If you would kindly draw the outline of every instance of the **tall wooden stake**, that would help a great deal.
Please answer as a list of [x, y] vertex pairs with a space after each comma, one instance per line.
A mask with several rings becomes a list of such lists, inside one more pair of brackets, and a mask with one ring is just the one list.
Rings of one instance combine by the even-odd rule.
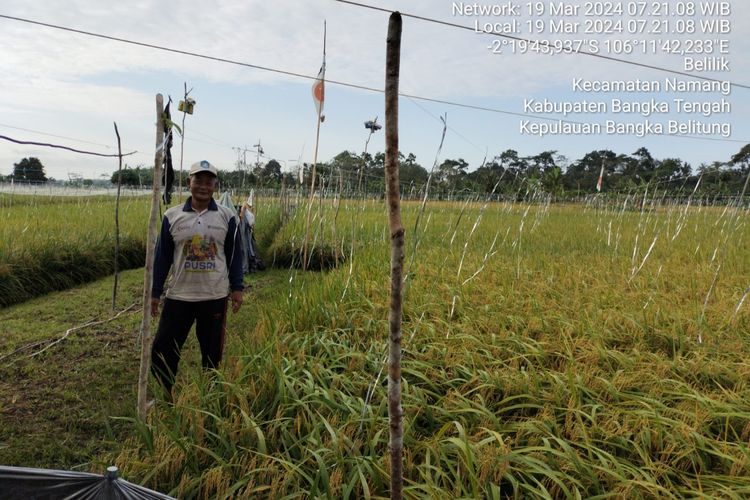
[[164, 148], [163, 98], [162, 94], [156, 94], [156, 150], [154, 164], [153, 187], [146, 248], [146, 259], [144, 271], [143, 304], [143, 313], [141, 327], [141, 354], [138, 385], [138, 415], [141, 420], [145, 420], [147, 412], [147, 390], [150, 367], [150, 354], [152, 338], [151, 327], [151, 292], [153, 280], [153, 260], [155, 247], [160, 200], [161, 167], [163, 162]]
[[303, 249], [303, 270], [307, 270], [308, 258], [308, 249], [310, 230], [312, 205], [314, 204], [316, 176], [316, 168], [318, 148], [320, 127], [320, 115], [318, 115], [318, 120], [316, 136], [316, 143], [310, 183], [310, 190], [307, 210], [305, 235]]
[[281, 174], [281, 220], [286, 221], [286, 217], [288, 213], [289, 208], [286, 203], [286, 180], [284, 174]]
[[333, 221], [332, 229], [334, 252], [334, 258], [336, 263], [340, 262], [339, 261], [339, 254], [337, 238], [337, 218], [339, 213], [342, 194], [343, 194], [343, 169], [339, 167], [339, 182], [338, 191], [334, 199], [335, 214]]
[[119, 252], [120, 244], [119, 221], [119, 207], [121, 191], [121, 181], [122, 159], [121, 141], [116, 122], [113, 122], [115, 131], [117, 137], [118, 151], [118, 162], [119, 160], [117, 183], [117, 190], [115, 212], [115, 245], [114, 268], [114, 279], [112, 301], [112, 306], [113, 312], [116, 308], [116, 301], [119, 272]]
[[181, 138], [180, 163], [180, 172], [178, 182], [178, 203], [182, 203], [182, 184], [183, 162], [184, 144], [185, 124], [185, 120], [189, 104], [188, 103], [188, 95], [189, 93], [187, 89], [186, 82], [184, 82], [184, 105], [182, 121], [182, 127], [180, 136]]
[[[317, 159], [319, 143], [320, 126], [323, 119], [322, 114], [323, 102], [318, 106], [317, 121], [316, 140], [310, 185], [310, 195], [307, 212], [305, 236], [303, 247], [303, 270], [307, 270], [308, 260], [308, 248], [311, 219], [311, 211], [314, 200], [315, 191], [316, 171]], [[326, 34], [325, 21], [324, 24], [323, 64], [323, 70], [325, 66], [325, 48]], [[323, 71], [323, 85], [325, 80], [325, 76]]]
[[391, 241], [391, 286], [389, 320], [390, 333], [388, 371], [388, 401], [390, 428], [390, 445], [391, 499], [402, 499], [403, 473], [402, 455], [403, 447], [403, 433], [401, 396], [402, 286], [404, 251], [404, 231], [401, 220], [400, 204], [398, 152], [398, 94], [402, 21], [400, 13], [394, 11], [390, 16], [387, 36], [385, 93], [386, 135], [385, 168], [388, 212]]
[[[359, 170], [357, 191], [361, 194], [361, 188], [362, 178], [364, 171], [366, 167], [366, 158], [369, 142], [375, 130], [375, 129], [371, 127], [367, 137], [363, 154], [362, 159]], [[377, 120], [377, 116], [374, 121], [375, 123]], [[364, 198], [364, 194], [362, 197]]]

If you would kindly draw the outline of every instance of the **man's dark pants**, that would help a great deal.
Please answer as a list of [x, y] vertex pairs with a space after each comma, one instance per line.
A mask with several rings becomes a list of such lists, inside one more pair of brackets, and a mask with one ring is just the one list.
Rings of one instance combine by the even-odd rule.
[[189, 302], [165, 298], [157, 332], [152, 347], [152, 372], [164, 388], [169, 399], [181, 356], [181, 349], [194, 322], [196, 325], [196, 335], [200, 345], [202, 365], [204, 369], [217, 368], [221, 360], [224, 343], [228, 299], [224, 298], [215, 300], [196, 302]]

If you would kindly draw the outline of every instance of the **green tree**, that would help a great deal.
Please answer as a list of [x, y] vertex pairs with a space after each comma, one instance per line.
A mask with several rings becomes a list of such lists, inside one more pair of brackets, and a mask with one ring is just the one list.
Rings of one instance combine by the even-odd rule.
[[544, 169], [541, 180], [545, 192], [559, 196], [564, 192], [562, 169], [557, 165]]
[[501, 166], [508, 170], [508, 175], [512, 176], [514, 179], [519, 176], [525, 176], [528, 165], [526, 159], [519, 157], [517, 150], [509, 149], [500, 154], [496, 159], [500, 161]]
[[31, 157], [29, 158], [24, 158], [18, 163], [14, 164], [14, 168], [12, 176], [15, 181], [28, 182], [47, 182], [47, 178], [44, 171], [44, 167], [39, 158]]
[[677, 158], [668, 158], [658, 162], [655, 171], [656, 178], [660, 181], [671, 181], [683, 178], [691, 173], [690, 165]]
[[650, 153], [647, 148], [641, 147], [631, 156], [635, 157], [636, 161], [634, 170], [635, 178], [638, 182], [649, 182], [655, 174], [657, 163]]
[[744, 175], [745, 179], [742, 189], [742, 196], [744, 196], [747, 190], [750, 179], [750, 144], [746, 144], [737, 154], [733, 155], [730, 161], [730, 165], [735, 165], [740, 164], [738, 171], [739, 182], [743, 182], [741, 179]]
[[338, 154], [329, 162], [333, 170], [344, 172], [345, 177], [349, 177], [356, 174], [360, 167], [362, 159], [358, 155], [353, 152], [347, 151], [345, 150]]
[[261, 179], [264, 184], [278, 185], [280, 182], [282, 174], [282, 168], [280, 163], [276, 159], [271, 159], [263, 168], [261, 172]]
[[218, 177], [220, 186], [224, 189], [243, 189], [247, 191], [257, 183], [257, 178], [256, 174], [245, 169], [237, 169], [232, 171], [220, 170]]
[[406, 183], [413, 184], [418, 187], [426, 183], [429, 174], [426, 169], [416, 162], [416, 156], [410, 152], [405, 158], [400, 154], [399, 162], [400, 166], [399, 175], [401, 183]]
[[468, 163], [460, 157], [459, 160], [449, 159], [444, 160], [438, 167], [437, 176], [442, 187], [453, 190], [462, 188], [462, 180], [466, 177], [467, 173]]
[[703, 195], [708, 195], [725, 194], [729, 192], [728, 186], [732, 180], [732, 175], [727, 163], [715, 161], [710, 164], [702, 164], [697, 168], [698, 173], [702, 178], [699, 192]]
[[750, 159], [750, 144], [746, 144], [748, 145], [743, 146], [739, 152], [732, 156], [730, 163], [733, 164], [741, 163], [745, 164], [746, 169]]
[[[504, 178], [504, 182], [508, 182], [508, 175], [502, 176], [506, 169], [498, 162], [497, 157], [490, 162], [484, 164], [473, 172], [469, 173], [468, 176], [477, 188], [479, 190], [485, 193], [490, 193], [498, 182]], [[500, 190], [499, 186], [496, 191]]]
[[[110, 179], [113, 184], [117, 184], [118, 180], [118, 175], [121, 176], [121, 185], [131, 187], [149, 187], [152, 185], [153, 173], [153, 168], [145, 168], [140, 166], [133, 168], [126, 165], [120, 172], [114, 171]], [[183, 179], [183, 186], [186, 186], [186, 181]], [[177, 182], [175, 179], [175, 186], [177, 186]]]
[[528, 162], [526, 158], [519, 157], [518, 152], [512, 149], [508, 149], [495, 158], [495, 162], [499, 160], [501, 167], [507, 171], [502, 183], [502, 191], [508, 193], [517, 191], [527, 175], [528, 166]]
[[349, 151], [342, 151], [333, 158], [329, 163], [338, 183], [338, 176], [343, 175], [345, 185], [345, 189], [349, 191], [356, 190], [359, 180], [359, 173], [361, 168], [363, 168], [363, 159], [354, 153]]
[[737, 168], [736, 172], [738, 173], [739, 177], [750, 177], [750, 144], [746, 144], [748, 145], [743, 146], [739, 152], [732, 156], [729, 162], [730, 165]]
[[613, 152], [609, 150], [598, 150], [587, 153], [585, 156], [568, 167], [563, 177], [563, 181], [566, 188], [576, 193], [594, 192], [603, 165], [605, 176], [608, 185], [612, 185], [614, 179], [612, 177], [616, 170], [616, 166], [618, 161], [618, 156]]
[[385, 155], [383, 152], [379, 152], [371, 156], [369, 153], [364, 155], [365, 160], [364, 162], [365, 168], [363, 173], [362, 188], [365, 192], [384, 192], [385, 186]]
[[527, 176], [534, 177], [542, 177], [548, 169], [557, 167], [555, 160], [555, 154], [558, 152], [553, 150], [551, 151], [545, 151], [529, 158], [532, 162], [527, 171]]

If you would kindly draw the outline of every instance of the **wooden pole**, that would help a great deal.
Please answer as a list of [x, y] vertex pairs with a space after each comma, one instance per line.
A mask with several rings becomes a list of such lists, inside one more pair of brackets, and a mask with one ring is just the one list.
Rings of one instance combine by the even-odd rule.
[[320, 124], [321, 122], [319, 113], [318, 116], [318, 120], [316, 136], [316, 143], [311, 175], [309, 200], [307, 210], [306, 225], [305, 236], [303, 248], [303, 270], [307, 270], [308, 258], [308, 245], [309, 241], [312, 207], [314, 203], [315, 190], [317, 157], [319, 142]]
[[180, 133], [181, 140], [180, 163], [180, 172], [178, 182], [178, 203], [182, 203], [182, 182], [183, 162], [184, 144], [185, 124], [185, 120], [187, 112], [188, 106], [188, 93], [187, 89], [186, 82], [184, 82], [184, 103], [181, 134]]
[[282, 174], [281, 181], [281, 197], [282, 215], [282, 219], [284, 222], [287, 220], [288, 208], [286, 201], [286, 197], [285, 178], [284, 174]]
[[[323, 119], [322, 115], [322, 111], [324, 100], [324, 93], [317, 111], [317, 118], [316, 141], [314, 153], [310, 186], [310, 195], [307, 212], [305, 236], [303, 246], [303, 263], [302, 261], [303, 270], [307, 270], [308, 260], [308, 248], [311, 219], [311, 210], [314, 202], [317, 158], [319, 144], [320, 126]], [[324, 85], [325, 77], [324, 71], [325, 59], [325, 46], [326, 40], [325, 21], [324, 24], [323, 62], [323, 73], [322, 77]]]
[[304, 167], [300, 166], [298, 161], [298, 188], [296, 193], [295, 210], [300, 207], [300, 203], [301, 195], [303, 189], [303, 185]]
[[[358, 193], [361, 193], [362, 176], [366, 167], [366, 158], [368, 147], [369, 142], [374, 132], [375, 131], [371, 128], [366, 141], [361, 163], [360, 165], [358, 183], [357, 189]], [[376, 118], [375, 122], [377, 120], [377, 116]]]
[[152, 338], [151, 327], [151, 292], [153, 280], [153, 262], [157, 230], [157, 226], [160, 203], [160, 191], [161, 167], [163, 162], [164, 148], [163, 96], [157, 93], [156, 98], [156, 147], [153, 178], [151, 207], [146, 247], [146, 259], [144, 271], [143, 304], [143, 313], [141, 327], [141, 354], [138, 385], [138, 415], [141, 420], [145, 420], [147, 412], [147, 390], [150, 367], [150, 354]]
[[391, 286], [389, 320], [390, 333], [388, 371], [388, 401], [390, 428], [390, 473], [391, 499], [402, 499], [403, 475], [402, 453], [403, 449], [403, 434], [401, 394], [402, 288], [403, 284], [404, 232], [401, 220], [400, 204], [398, 152], [398, 94], [402, 21], [400, 13], [394, 11], [390, 16], [387, 36], [385, 98], [386, 128], [386, 142], [385, 165], [387, 200], [391, 241]]
[[337, 220], [340, 208], [341, 199], [343, 191], [343, 169], [339, 167], [339, 178], [338, 193], [334, 199], [335, 213], [332, 228], [333, 238], [334, 254], [335, 264], [338, 265], [339, 259], [339, 255], [337, 237]]
[[118, 144], [118, 166], [117, 189], [115, 212], [115, 245], [114, 268], [114, 279], [112, 301], [112, 306], [113, 312], [116, 308], [116, 300], [118, 283], [119, 269], [119, 252], [120, 244], [119, 221], [119, 207], [121, 192], [121, 181], [122, 159], [121, 141], [116, 122], [113, 122]]
[[[325, 190], [325, 177], [321, 176], [321, 179], [319, 183], [319, 193], [318, 210], [317, 214], [320, 218], [321, 215], [322, 209], [322, 200], [323, 200], [326, 193]], [[329, 183], [330, 181], [330, 175], [329, 177]]]

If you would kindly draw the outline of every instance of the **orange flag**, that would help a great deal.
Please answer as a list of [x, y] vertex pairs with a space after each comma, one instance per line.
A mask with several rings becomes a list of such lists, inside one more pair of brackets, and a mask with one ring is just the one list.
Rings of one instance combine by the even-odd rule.
[[312, 86], [312, 95], [316, 107], [316, 111], [321, 121], [324, 121], [323, 111], [325, 94], [325, 57], [324, 55], [323, 63], [317, 77]]

